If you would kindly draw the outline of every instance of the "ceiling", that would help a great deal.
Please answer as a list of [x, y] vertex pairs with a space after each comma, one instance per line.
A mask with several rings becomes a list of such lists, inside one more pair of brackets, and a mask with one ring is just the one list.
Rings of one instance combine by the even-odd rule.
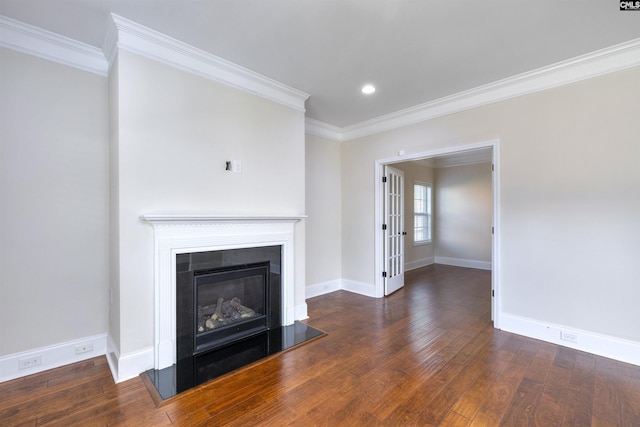
[[[306, 103], [307, 117], [342, 128], [500, 80], [640, 37], [640, 13], [620, 12], [618, 2], [612, 0], [251, 0], [0, 0], [0, 14], [97, 47], [102, 46], [111, 12], [312, 95]], [[359, 89], [366, 83], [372, 83], [378, 88], [373, 95], [363, 95]]]

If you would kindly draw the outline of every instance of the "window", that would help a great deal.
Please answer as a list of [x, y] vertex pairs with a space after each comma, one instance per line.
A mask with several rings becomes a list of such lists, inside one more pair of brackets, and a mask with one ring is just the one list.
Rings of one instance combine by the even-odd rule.
[[432, 198], [431, 200], [432, 189], [431, 184], [425, 183], [420, 183], [416, 182], [414, 185], [414, 243], [426, 243], [431, 241], [432, 211]]

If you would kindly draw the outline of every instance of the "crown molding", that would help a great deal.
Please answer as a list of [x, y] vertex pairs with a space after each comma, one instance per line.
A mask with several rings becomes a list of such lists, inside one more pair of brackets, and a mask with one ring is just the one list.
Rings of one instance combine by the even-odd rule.
[[0, 15], [0, 46], [23, 53], [31, 55], [69, 66], [100, 75], [106, 77], [108, 70], [108, 64], [101, 50], [97, 48], [34, 26]]
[[[336, 128], [314, 120], [307, 132], [339, 141], [347, 141], [383, 132], [450, 114], [467, 110], [528, 94], [588, 79], [640, 65], [640, 38], [623, 43], [505, 79], [389, 114], [342, 128]], [[325, 128], [332, 131], [322, 133]]]
[[[308, 94], [283, 84], [119, 16], [112, 14], [102, 50], [98, 48], [4, 16], [0, 15], [0, 46], [104, 76], [108, 76], [109, 68], [116, 56], [118, 49], [126, 50], [158, 61], [174, 67], [262, 97], [303, 112]], [[337, 141], [346, 141], [359, 138], [478, 107], [640, 65], [640, 38], [630, 41], [466, 91], [342, 128], [337, 127], [311, 118], [306, 118], [306, 132]]]
[[118, 49], [125, 50], [157, 61], [176, 68], [253, 94], [301, 111], [305, 111], [305, 101], [310, 95], [216, 56], [112, 13], [109, 27], [102, 50], [111, 65]]
[[0, 46], [31, 55], [39, 57], [106, 77], [119, 49], [126, 50], [147, 57], [174, 67], [262, 97], [300, 111], [305, 112], [305, 102], [309, 95], [305, 93], [172, 38], [116, 15], [112, 14], [103, 45], [101, 49], [43, 29], [0, 15]]
[[315, 135], [336, 141], [342, 141], [343, 129], [311, 118], [305, 118], [305, 132], [311, 134]]

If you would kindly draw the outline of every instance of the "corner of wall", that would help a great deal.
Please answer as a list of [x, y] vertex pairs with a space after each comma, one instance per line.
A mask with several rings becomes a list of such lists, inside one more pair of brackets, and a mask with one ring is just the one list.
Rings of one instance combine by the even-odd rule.
[[435, 257], [431, 256], [433, 257], [429, 257], [409, 262], [406, 262], [404, 266], [405, 272], [409, 271], [430, 265], [434, 264], [435, 262]]
[[148, 348], [122, 356], [116, 346], [113, 338], [109, 335], [107, 341], [106, 358], [115, 383], [119, 383], [133, 378], [150, 369], [153, 369], [154, 361], [153, 348]]
[[303, 304], [299, 304], [295, 306], [294, 311], [294, 319], [297, 320], [301, 320], [308, 319], [307, 305], [308, 304], [304, 303]]
[[326, 294], [341, 290], [343, 290], [370, 297], [376, 297], [375, 290], [375, 285], [346, 279], [336, 279], [331, 281], [322, 282], [307, 286], [305, 298], [307, 299]]
[[332, 280], [318, 283], [307, 286], [305, 290], [305, 299], [313, 298], [314, 297], [337, 291], [342, 289], [342, 279], [335, 279], [337, 280]]

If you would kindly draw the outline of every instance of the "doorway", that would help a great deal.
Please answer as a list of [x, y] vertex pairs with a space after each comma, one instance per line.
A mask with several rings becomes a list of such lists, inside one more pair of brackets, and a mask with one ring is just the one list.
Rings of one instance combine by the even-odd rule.
[[[409, 155], [402, 154], [393, 158], [381, 159], [376, 161], [376, 181], [375, 196], [376, 200], [375, 219], [376, 232], [375, 237], [375, 297], [382, 297], [387, 294], [388, 286], [389, 255], [391, 252], [389, 246], [391, 242], [388, 235], [382, 230], [383, 226], [388, 220], [388, 213], [385, 207], [388, 203], [388, 192], [383, 181], [388, 167], [406, 162], [427, 161], [441, 161], [487, 156], [485, 161], [490, 161], [492, 169], [491, 178], [492, 208], [491, 217], [491, 257], [490, 268], [492, 272], [492, 290], [491, 294], [492, 310], [492, 317], [496, 328], [499, 324], [500, 304], [499, 281], [499, 265], [500, 257], [499, 245], [500, 241], [499, 218], [499, 140], [492, 140], [474, 144], [416, 153]], [[402, 252], [397, 256], [402, 257]], [[408, 186], [412, 183], [404, 183]]]

